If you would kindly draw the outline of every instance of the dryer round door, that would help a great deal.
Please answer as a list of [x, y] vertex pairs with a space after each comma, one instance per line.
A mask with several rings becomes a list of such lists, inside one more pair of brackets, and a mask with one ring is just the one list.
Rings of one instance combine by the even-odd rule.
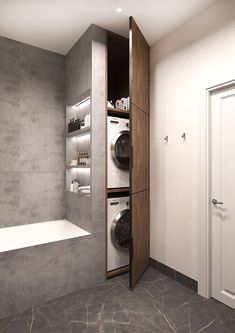
[[111, 152], [112, 158], [118, 168], [124, 169], [128, 169], [129, 167], [130, 147], [130, 141], [129, 132], [128, 130], [124, 130], [119, 132], [113, 137], [111, 144]]
[[119, 250], [126, 252], [129, 250], [130, 234], [130, 209], [127, 209], [123, 210], [117, 214], [112, 222], [111, 229], [111, 237], [113, 245]]

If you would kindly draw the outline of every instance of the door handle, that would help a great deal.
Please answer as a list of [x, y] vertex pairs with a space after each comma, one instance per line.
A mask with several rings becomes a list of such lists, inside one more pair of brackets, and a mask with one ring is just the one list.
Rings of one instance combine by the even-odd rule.
[[212, 203], [215, 205], [220, 204], [218, 205], [223, 205], [223, 202], [220, 202], [215, 199], [212, 199]]

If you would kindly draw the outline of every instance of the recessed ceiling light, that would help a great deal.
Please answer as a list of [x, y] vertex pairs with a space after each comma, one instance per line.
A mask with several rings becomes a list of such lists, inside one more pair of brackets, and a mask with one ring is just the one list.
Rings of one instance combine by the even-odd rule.
[[122, 11], [122, 7], [121, 9], [120, 7], [116, 9], [117, 14], [118, 13], [121, 13]]

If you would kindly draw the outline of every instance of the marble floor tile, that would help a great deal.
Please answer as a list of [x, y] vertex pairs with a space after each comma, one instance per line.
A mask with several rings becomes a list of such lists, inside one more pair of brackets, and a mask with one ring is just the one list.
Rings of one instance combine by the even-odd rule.
[[207, 300], [175, 281], [150, 267], [132, 291], [128, 287], [128, 274], [114, 278], [91, 288], [80, 290], [74, 293], [5, 318], [0, 319], [0, 333], [131, 333], [235, 333], [235, 311], [213, 299]]

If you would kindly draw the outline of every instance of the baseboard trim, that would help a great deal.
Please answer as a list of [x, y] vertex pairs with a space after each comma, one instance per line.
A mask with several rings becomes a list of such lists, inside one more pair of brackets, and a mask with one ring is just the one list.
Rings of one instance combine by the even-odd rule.
[[195, 280], [173, 269], [167, 266], [152, 258], [150, 258], [150, 266], [154, 268], [164, 274], [173, 279], [177, 281], [196, 292], [198, 292], [198, 282]]

